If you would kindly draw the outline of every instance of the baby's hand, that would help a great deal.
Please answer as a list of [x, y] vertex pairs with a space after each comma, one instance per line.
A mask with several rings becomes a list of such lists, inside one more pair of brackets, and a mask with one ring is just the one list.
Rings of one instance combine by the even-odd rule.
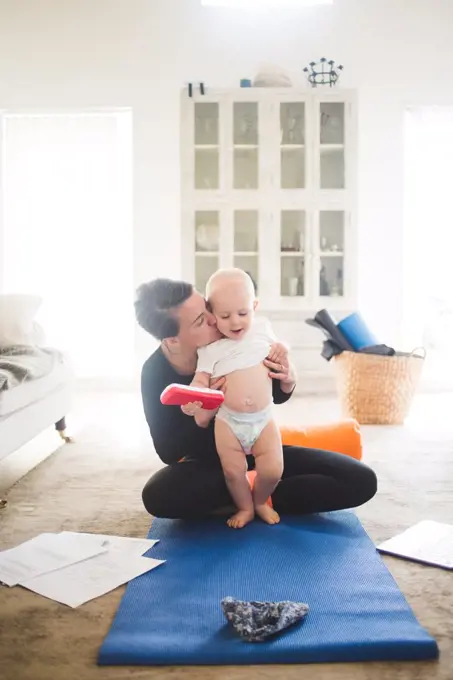
[[272, 362], [278, 364], [283, 364], [287, 361], [288, 357], [288, 347], [282, 343], [278, 342], [274, 342], [271, 346], [267, 359]]
[[190, 402], [180, 407], [182, 411], [185, 415], [191, 416], [195, 416], [198, 411], [202, 408], [202, 402]]

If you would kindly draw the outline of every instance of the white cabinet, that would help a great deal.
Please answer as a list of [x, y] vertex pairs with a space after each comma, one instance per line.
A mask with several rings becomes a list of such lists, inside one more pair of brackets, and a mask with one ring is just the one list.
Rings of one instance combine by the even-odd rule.
[[[208, 277], [219, 267], [237, 266], [250, 272], [257, 284], [261, 309], [281, 320], [302, 318], [323, 307], [346, 312], [355, 308], [357, 289], [356, 240], [356, 140], [356, 96], [352, 91], [315, 89], [303, 91], [293, 89], [245, 88], [240, 90], [210, 91], [190, 97], [184, 90], [181, 101], [182, 229], [182, 248], [183, 278], [192, 281], [202, 293]], [[318, 335], [315, 340], [300, 341], [301, 348], [311, 342], [319, 348], [322, 337]], [[303, 331], [295, 333], [299, 339]]]

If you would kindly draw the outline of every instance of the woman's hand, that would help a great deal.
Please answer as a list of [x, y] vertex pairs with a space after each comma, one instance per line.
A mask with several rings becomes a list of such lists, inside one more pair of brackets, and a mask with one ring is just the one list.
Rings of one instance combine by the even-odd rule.
[[277, 343], [272, 344], [268, 357], [264, 362], [265, 366], [270, 369], [269, 377], [280, 381], [282, 390], [286, 393], [290, 393], [293, 391], [296, 384], [296, 375], [294, 367], [289, 360], [288, 348], [281, 343]]

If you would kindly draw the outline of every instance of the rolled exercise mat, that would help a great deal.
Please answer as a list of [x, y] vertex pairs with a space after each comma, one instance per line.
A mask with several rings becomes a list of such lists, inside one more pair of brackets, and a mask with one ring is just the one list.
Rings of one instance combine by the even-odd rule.
[[[101, 648], [98, 661], [102, 665], [210, 665], [275, 664], [388, 660], [423, 660], [437, 658], [437, 644], [419, 624], [405, 599], [354, 513], [343, 511], [298, 518], [283, 517], [280, 525], [269, 526], [257, 520], [240, 530], [229, 529], [221, 519], [193, 521], [155, 519], [149, 537], [161, 540], [148, 554], [168, 561], [159, 568], [137, 578], [129, 584], [111, 628]], [[243, 640], [226, 620], [220, 602], [228, 596], [245, 601], [279, 602], [287, 600], [309, 604], [309, 612], [303, 621], [265, 642], [248, 642]]]
[[346, 317], [338, 323], [338, 327], [343, 335], [355, 351], [358, 351], [367, 347], [378, 345], [378, 341], [370, 330], [362, 317], [359, 313], [353, 313]]

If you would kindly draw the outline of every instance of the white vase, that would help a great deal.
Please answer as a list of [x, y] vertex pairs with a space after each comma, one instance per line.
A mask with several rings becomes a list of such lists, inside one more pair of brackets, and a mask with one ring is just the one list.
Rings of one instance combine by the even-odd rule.
[[298, 279], [297, 277], [293, 277], [289, 279], [289, 295], [292, 296], [297, 296], [298, 284]]

